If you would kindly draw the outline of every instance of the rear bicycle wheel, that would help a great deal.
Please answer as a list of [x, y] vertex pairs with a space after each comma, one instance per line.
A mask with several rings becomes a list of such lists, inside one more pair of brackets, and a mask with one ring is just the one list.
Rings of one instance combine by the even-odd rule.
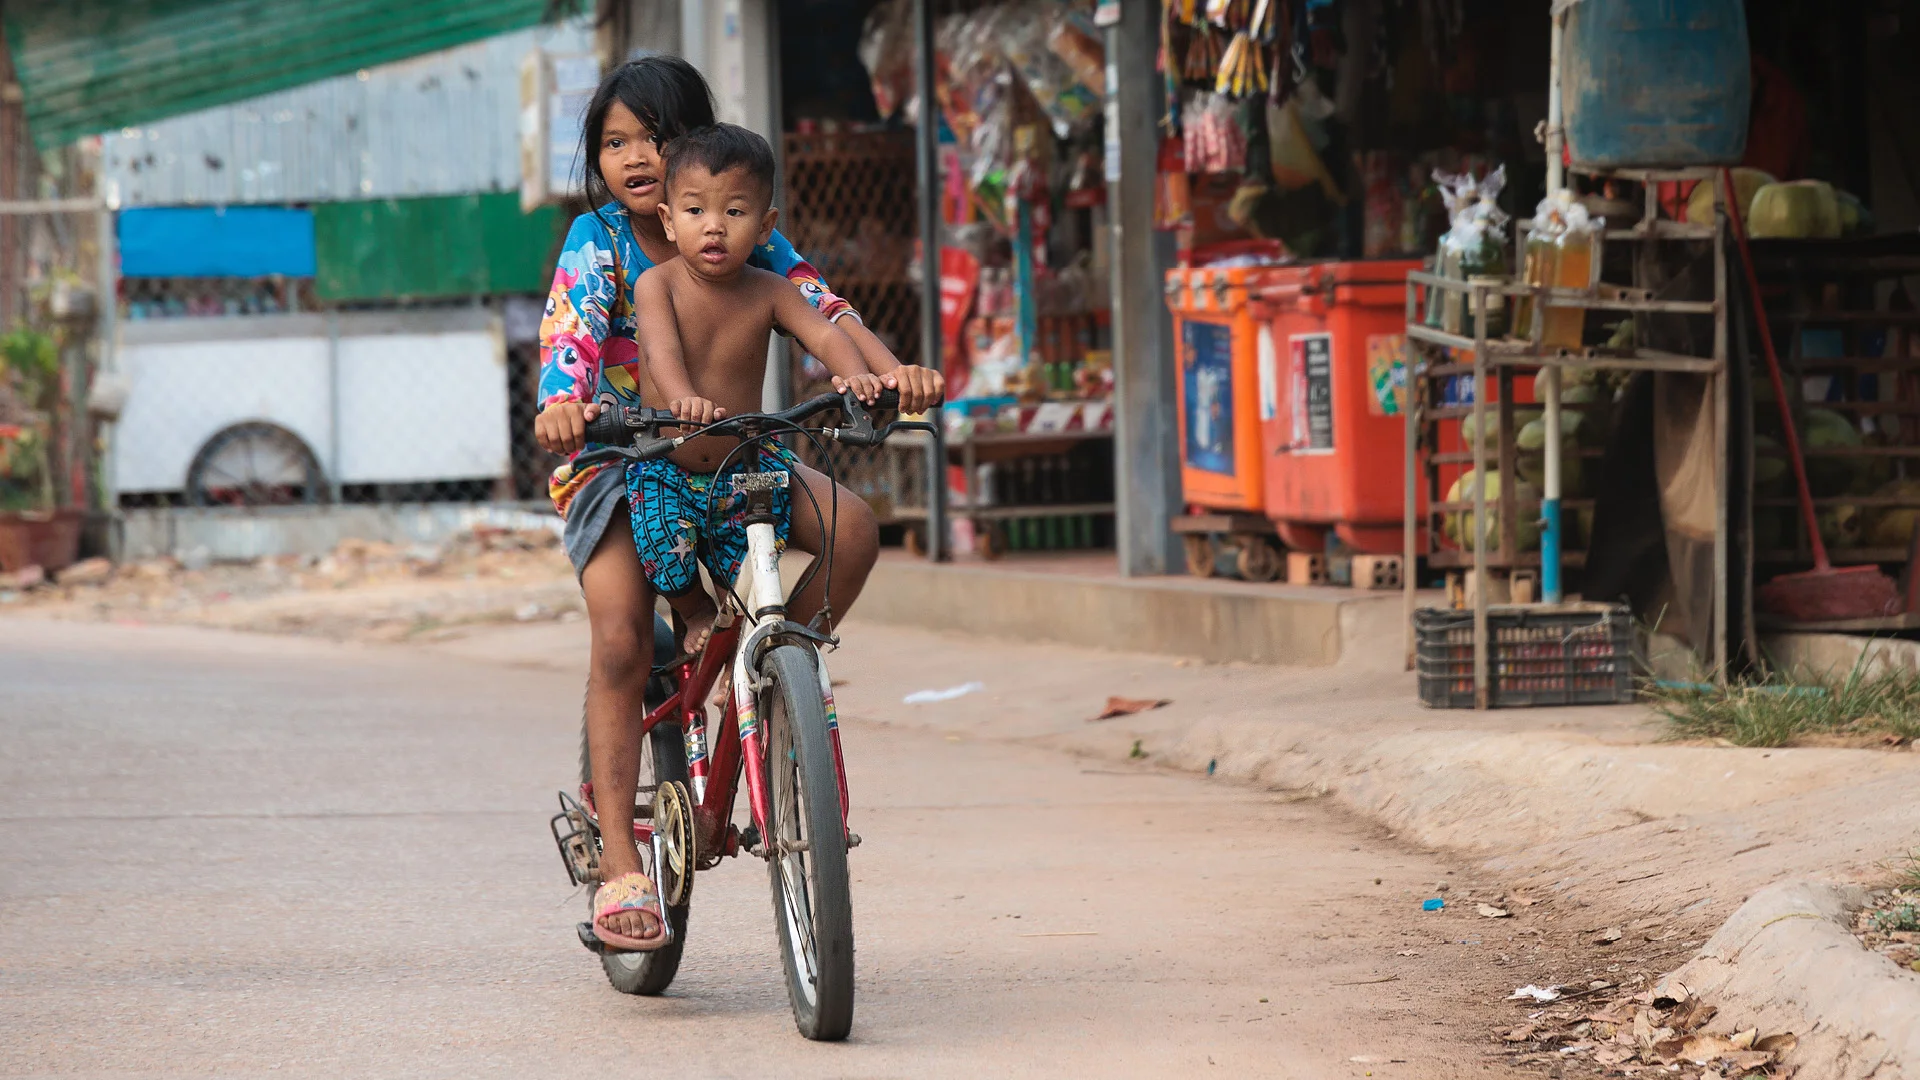
[[773, 907], [792, 1010], [798, 1031], [810, 1040], [844, 1040], [851, 1028], [854, 993], [854, 952], [845, 824], [815, 656], [799, 646], [783, 645], [769, 652], [762, 673], [770, 680], [760, 699], [764, 720], [769, 796], [767, 845], [774, 854], [769, 864]]
[[[667, 915], [675, 937], [671, 944], [649, 952], [606, 951], [599, 954], [609, 984], [622, 993], [646, 996], [662, 994], [676, 977], [685, 943], [690, 907], [690, 888], [681, 903], [667, 905]], [[660, 783], [676, 781], [685, 784], [688, 778], [685, 744], [681, 725], [663, 723], [656, 726], [642, 744], [637, 798], [643, 806], [653, 806]], [[661, 869], [654, 865], [652, 850], [644, 846], [639, 850], [642, 869], [658, 887], [663, 887]], [[582, 782], [592, 779], [583, 725], [581, 760]], [[595, 917], [592, 892], [587, 897], [588, 922]], [[651, 691], [648, 696], [650, 704], [657, 698]]]

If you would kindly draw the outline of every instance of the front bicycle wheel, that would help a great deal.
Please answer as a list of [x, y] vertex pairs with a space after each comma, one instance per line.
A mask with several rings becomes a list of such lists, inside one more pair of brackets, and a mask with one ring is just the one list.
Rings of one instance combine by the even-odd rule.
[[854, 992], [854, 963], [846, 830], [816, 661], [808, 650], [786, 644], [770, 651], [762, 671], [770, 682], [760, 696], [764, 722], [769, 798], [768, 818], [772, 899], [792, 1010], [798, 1031], [810, 1040], [843, 1040], [851, 1028]]
[[[611, 985], [622, 993], [646, 996], [661, 995], [676, 977], [685, 943], [690, 907], [690, 888], [681, 903], [667, 905], [667, 914], [675, 936], [672, 943], [656, 950], [643, 952], [607, 951], [600, 954], [603, 969]], [[684, 738], [680, 724], [660, 723], [643, 739], [637, 796], [640, 803], [650, 808], [655, 802], [660, 784], [672, 781], [687, 783], [688, 775]], [[662, 870], [654, 864], [652, 851], [644, 846], [640, 849], [641, 869], [661, 888]], [[590, 763], [583, 729], [581, 761], [582, 781], [591, 780]], [[592, 889], [587, 898], [589, 923], [595, 918]], [[648, 693], [650, 705], [657, 695]]]

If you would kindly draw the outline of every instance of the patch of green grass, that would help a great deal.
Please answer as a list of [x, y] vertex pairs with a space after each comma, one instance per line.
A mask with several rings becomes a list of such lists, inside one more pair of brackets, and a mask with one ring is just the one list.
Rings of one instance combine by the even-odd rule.
[[1667, 722], [1670, 739], [1723, 739], [1744, 747], [1784, 747], [1811, 736], [1891, 736], [1902, 741], [1920, 737], [1920, 671], [1892, 670], [1868, 676], [1863, 661], [1841, 681], [1824, 683], [1775, 673], [1763, 679], [1734, 683], [1722, 688], [1699, 682], [1651, 682], [1644, 689], [1649, 700]]
[[1894, 888], [1909, 891], [1920, 890], [1920, 850], [1913, 850], [1900, 859], [1893, 860], [1888, 867], [1894, 878]]

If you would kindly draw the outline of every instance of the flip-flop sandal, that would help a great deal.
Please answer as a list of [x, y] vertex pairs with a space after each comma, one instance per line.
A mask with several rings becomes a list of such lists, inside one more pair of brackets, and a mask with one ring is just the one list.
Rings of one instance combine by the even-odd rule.
[[[634, 871], [602, 885], [595, 892], [593, 933], [605, 944], [615, 949], [640, 952], [657, 950], [668, 944], [665, 929], [659, 922], [662, 909], [653, 883], [643, 874]], [[642, 912], [659, 930], [653, 937], [637, 938], [618, 933], [603, 925], [603, 920], [613, 915], [629, 911]]]

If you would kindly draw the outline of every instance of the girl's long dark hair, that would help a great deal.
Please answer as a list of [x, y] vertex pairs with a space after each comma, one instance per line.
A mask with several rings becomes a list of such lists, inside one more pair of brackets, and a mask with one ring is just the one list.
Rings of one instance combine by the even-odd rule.
[[602, 79], [588, 107], [583, 127], [584, 183], [588, 203], [596, 209], [614, 198], [599, 165], [599, 153], [607, 114], [615, 100], [622, 103], [651, 130], [658, 147], [692, 129], [715, 124], [715, 112], [711, 92], [700, 72], [683, 58], [667, 55], [653, 55], [623, 63]]

